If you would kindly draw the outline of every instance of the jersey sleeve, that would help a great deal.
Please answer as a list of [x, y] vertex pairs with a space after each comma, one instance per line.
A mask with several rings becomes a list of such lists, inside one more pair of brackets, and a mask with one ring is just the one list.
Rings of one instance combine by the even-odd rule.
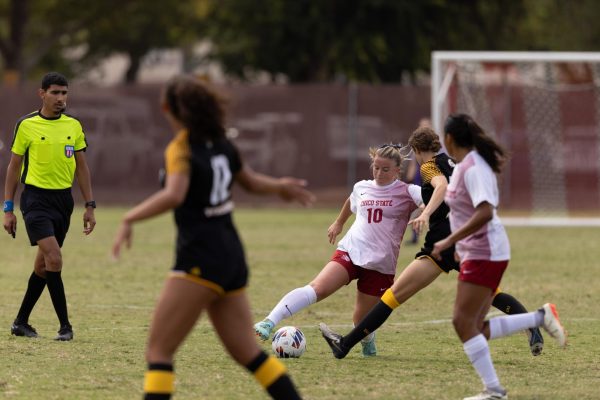
[[170, 142], [165, 151], [165, 164], [166, 174], [182, 173], [184, 174], [189, 173], [191, 169], [190, 160], [191, 153], [189, 145], [187, 141], [187, 137], [183, 135], [179, 135]]
[[432, 159], [421, 166], [420, 171], [422, 178], [423, 183], [430, 183], [433, 178], [440, 175], [444, 175], [443, 173]]
[[409, 184], [408, 189], [408, 191], [415, 204], [419, 207], [423, 205], [423, 201], [421, 193], [421, 187], [417, 185], [411, 184]]
[[465, 185], [471, 197], [473, 207], [477, 207], [481, 203], [486, 202], [490, 203], [493, 207], [497, 207], [499, 202], [498, 190], [495, 177], [490, 175], [485, 171], [477, 170], [477, 168], [469, 168], [464, 175], [464, 179]]
[[352, 193], [350, 195], [350, 208], [352, 212], [352, 213], [356, 214], [357, 210], [357, 205], [359, 201], [360, 195], [359, 193], [360, 189], [361, 182], [358, 182], [354, 185]]
[[87, 142], [85, 138], [85, 134], [83, 130], [83, 128], [80, 122], [76, 120], [77, 133], [74, 150], [77, 151], [85, 150], [87, 147]]
[[19, 122], [15, 127], [13, 141], [11, 151], [15, 154], [22, 156], [26, 153], [27, 149], [30, 145], [30, 141], [26, 132], [26, 124]]

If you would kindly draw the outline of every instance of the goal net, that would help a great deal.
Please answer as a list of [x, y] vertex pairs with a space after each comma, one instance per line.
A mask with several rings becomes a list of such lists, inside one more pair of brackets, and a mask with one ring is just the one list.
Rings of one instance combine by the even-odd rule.
[[503, 208], [526, 212], [536, 215], [571, 215], [597, 213], [600, 209], [600, 53], [514, 52], [433, 52], [432, 57], [432, 123], [437, 132], [442, 133], [444, 120], [449, 113], [460, 112], [473, 116], [487, 133], [495, 137], [509, 152], [510, 159], [500, 179]]

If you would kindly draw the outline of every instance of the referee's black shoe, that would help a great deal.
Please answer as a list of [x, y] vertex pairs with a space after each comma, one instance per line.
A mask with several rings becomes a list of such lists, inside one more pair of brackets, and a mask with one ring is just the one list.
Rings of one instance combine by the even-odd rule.
[[343, 345], [341, 340], [342, 336], [338, 334], [333, 332], [326, 324], [320, 322], [319, 327], [323, 337], [330, 347], [332, 351], [334, 356], [338, 359], [343, 359], [347, 355], [350, 350]]
[[54, 339], [54, 340], [61, 341], [68, 341], [72, 340], [74, 335], [73, 333], [72, 326], [70, 325], [62, 325], [58, 332], [58, 334]]
[[32, 326], [27, 323], [21, 323], [15, 320], [11, 327], [11, 334], [17, 336], [31, 337], [33, 338], [38, 337], [38, 335], [36, 331]]

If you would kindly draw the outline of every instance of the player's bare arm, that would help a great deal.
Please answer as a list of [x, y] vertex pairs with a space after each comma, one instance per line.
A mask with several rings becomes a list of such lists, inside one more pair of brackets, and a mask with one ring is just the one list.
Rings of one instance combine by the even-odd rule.
[[427, 231], [430, 215], [443, 203], [448, 182], [444, 175], [439, 175], [431, 178], [431, 184], [434, 188], [434, 191], [430, 200], [418, 217], [410, 221], [409, 222], [419, 235], [422, 231]]
[[259, 173], [244, 165], [240, 171], [236, 175], [235, 179], [246, 191], [257, 194], [276, 194], [286, 201], [296, 201], [305, 206], [311, 205], [315, 200], [315, 196], [305, 188], [308, 184], [305, 180], [292, 177], [285, 177], [277, 178]]
[[132, 225], [134, 222], [150, 218], [159, 215], [180, 205], [185, 200], [185, 196], [188, 190], [190, 182], [189, 174], [183, 173], [174, 173], [168, 175], [166, 180], [165, 187], [161, 190], [152, 195], [125, 214], [115, 237], [112, 248], [112, 254], [114, 258], [119, 258], [122, 245], [125, 244], [127, 248], [130, 248], [133, 234]]
[[328, 236], [330, 244], [334, 244], [336, 238], [342, 231], [345, 223], [352, 214], [350, 203], [350, 198], [347, 198], [338, 216], [328, 229]]
[[434, 244], [434, 248], [432, 252], [432, 256], [437, 259], [441, 259], [441, 252], [450, 247], [457, 242], [480, 229], [485, 224], [493, 218], [493, 206], [487, 202], [481, 202], [475, 209], [475, 211], [471, 218], [460, 228], [443, 240], [439, 241]]
[[95, 203], [92, 191], [91, 180], [91, 176], [87, 162], [83, 151], [79, 151], [75, 153], [76, 169], [75, 171], [80, 189], [86, 205], [83, 217], [83, 234], [88, 235], [94, 230], [96, 223], [95, 214], [94, 216]]

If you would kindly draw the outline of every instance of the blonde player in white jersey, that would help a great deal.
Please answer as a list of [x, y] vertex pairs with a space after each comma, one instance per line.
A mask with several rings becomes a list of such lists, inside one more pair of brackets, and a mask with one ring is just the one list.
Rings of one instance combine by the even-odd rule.
[[446, 191], [445, 200], [450, 209], [451, 234], [446, 238], [435, 243], [432, 256], [440, 260], [442, 251], [454, 245], [461, 262], [453, 320], [454, 327], [463, 344], [464, 350], [483, 382], [484, 388], [482, 393], [464, 400], [508, 399], [507, 393], [500, 383], [490, 356], [488, 340], [506, 336], [522, 330], [542, 326], [562, 346], [566, 346], [566, 333], [559, 320], [555, 304], [546, 303], [538, 311], [498, 317], [485, 321], [492, 299], [510, 259], [510, 248], [508, 238], [496, 211], [499, 201], [496, 173], [500, 172], [506, 153], [470, 116], [463, 114], [453, 114], [447, 118], [444, 129], [445, 148], [457, 163]]
[[[292, 290], [283, 297], [264, 320], [255, 324], [256, 334], [263, 340], [267, 340], [275, 326], [283, 320], [311, 305], [326, 298], [351, 281], [357, 279], [357, 294], [353, 318], [354, 323], [358, 323], [363, 317], [379, 300], [382, 294], [393, 284], [400, 245], [411, 215], [422, 203], [420, 186], [406, 184], [398, 179], [403, 158], [401, 146], [389, 144], [370, 151], [373, 180], [364, 180], [356, 183], [350, 196], [345, 202], [338, 217], [328, 229], [329, 243], [334, 244], [337, 236], [342, 232], [344, 224], [352, 214], [356, 213], [356, 219], [344, 237], [340, 240], [332, 258], [321, 271], [308, 285]], [[362, 341], [364, 356], [372, 356], [376, 354], [374, 336], [370, 335]]]

